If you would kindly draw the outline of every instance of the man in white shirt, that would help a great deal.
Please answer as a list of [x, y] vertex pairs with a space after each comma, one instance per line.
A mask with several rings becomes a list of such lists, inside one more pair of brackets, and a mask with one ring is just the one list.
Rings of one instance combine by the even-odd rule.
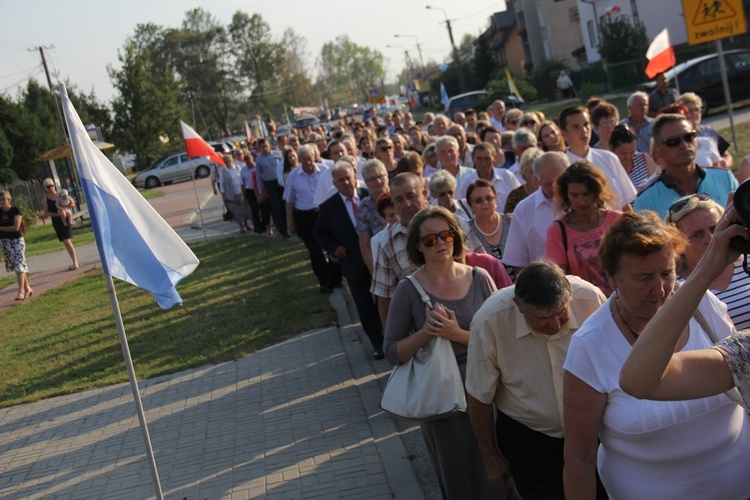
[[458, 142], [458, 160], [461, 165], [468, 168], [474, 168], [472, 157], [473, 145], [467, 143], [466, 138], [466, 133], [463, 127], [457, 123], [447, 128], [446, 134], [455, 138]]
[[443, 169], [451, 173], [456, 179], [459, 185], [463, 178], [474, 172], [474, 170], [460, 165], [458, 159], [459, 143], [453, 136], [445, 135], [436, 140], [436, 148], [438, 159], [438, 169]]
[[560, 115], [559, 122], [563, 137], [569, 147], [566, 154], [571, 164], [580, 160], [586, 160], [602, 171], [619, 199], [616, 206], [609, 208], [625, 211], [631, 211], [630, 205], [635, 199], [637, 192], [616, 155], [609, 151], [591, 148], [589, 144], [591, 137], [591, 126], [587, 109], [581, 106], [573, 106], [564, 109]]
[[495, 100], [491, 105], [489, 109], [490, 117], [490, 125], [496, 128], [498, 131], [503, 132], [505, 129], [503, 123], [503, 118], [505, 114], [506, 109], [505, 104], [502, 100]]
[[454, 197], [458, 200], [465, 198], [468, 187], [470, 184], [480, 178], [490, 181], [495, 189], [497, 197], [497, 212], [503, 212], [508, 194], [514, 189], [522, 185], [513, 174], [507, 169], [499, 169], [493, 167], [493, 160], [496, 154], [494, 147], [488, 143], [479, 143], [474, 147], [473, 156], [476, 170], [463, 178], [458, 186]]
[[534, 160], [534, 174], [539, 182], [540, 186], [537, 190], [519, 203], [513, 213], [513, 221], [510, 228], [503, 258], [503, 264], [516, 267], [516, 275], [526, 266], [534, 261], [545, 257], [547, 229], [555, 219], [554, 182], [570, 164], [566, 154], [559, 152], [548, 152]]

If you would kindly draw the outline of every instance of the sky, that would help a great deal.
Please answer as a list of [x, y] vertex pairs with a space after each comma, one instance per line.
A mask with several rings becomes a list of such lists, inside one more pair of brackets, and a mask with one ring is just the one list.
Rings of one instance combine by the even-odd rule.
[[[236, 11], [241, 10], [251, 15], [258, 12], [270, 26], [273, 34], [278, 38], [288, 26], [307, 40], [308, 67], [312, 69], [322, 46], [342, 34], [348, 35], [353, 42], [379, 50], [386, 60], [387, 80], [392, 82], [405, 65], [404, 48], [416, 63], [420, 58], [415, 43], [420, 43], [425, 64], [430, 60], [441, 63], [450, 56], [450, 42], [444, 20], [450, 18], [456, 45], [466, 33], [476, 36], [489, 26], [489, 15], [506, 9], [504, 0], [470, 0], [466, 2], [450, 2], [446, 0], [380, 0], [369, 2], [358, 0], [177, 0], [0, 0], [0, 93], [14, 97], [30, 78], [46, 83], [38, 47], [43, 46], [53, 81], [68, 79], [86, 93], [93, 89], [100, 102], [109, 103], [116, 94], [108, 76], [107, 65], [119, 66], [117, 56], [127, 37], [133, 34], [136, 25], [150, 22], [165, 27], [180, 27], [186, 11], [199, 7], [209, 12], [226, 26]], [[418, 39], [406, 37], [395, 38], [396, 34], [414, 36]], [[425, 9], [427, 4], [445, 11]]]

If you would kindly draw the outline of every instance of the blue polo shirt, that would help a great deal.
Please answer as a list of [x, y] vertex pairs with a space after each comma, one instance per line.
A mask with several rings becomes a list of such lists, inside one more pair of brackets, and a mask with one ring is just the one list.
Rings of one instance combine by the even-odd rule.
[[[658, 175], [652, 178], [642, 189], [635, 200], [634, 207], [635, 211], [650, 210], [657, 212], [662, 219], [666, 218], [670, 206], [677, 200], [687, 194], [667, 182], [664, 177], [664, 170]], [[730, 170], [715, 168], [702, 168], [696, 166], [699, 176], [697, 193], [705, 193], [710, 195], [713, 200], [724, 208], [726, 204], [729, 193], [736, 190], [739, 184]]]
[[272, 153], [267, 155], [262, 153], [258, 155], [255, 161], [256, 170], [259, 174], [262, 181], [272, 181], [277, 180], [276, 167], [280, 160], [278, 156]]

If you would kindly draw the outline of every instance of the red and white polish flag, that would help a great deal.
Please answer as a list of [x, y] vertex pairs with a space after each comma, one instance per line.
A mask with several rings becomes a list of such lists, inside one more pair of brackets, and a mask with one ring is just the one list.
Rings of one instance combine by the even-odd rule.
[[209, 144], [199, 136], [195, 130], [185, 123], [181, 121], [181, 127], [187, 153], [190, 158], [209, 156], [212, 162], [226, 166], [223, 160]]
[[645, 71], [648, 78], [652, 78], [658, 74], [672, 68], [676, 63], [676, 59], [673, 48], [670, 42], [667, 27], [654, 38], [647, 51], [646, 57], [649, 61]]

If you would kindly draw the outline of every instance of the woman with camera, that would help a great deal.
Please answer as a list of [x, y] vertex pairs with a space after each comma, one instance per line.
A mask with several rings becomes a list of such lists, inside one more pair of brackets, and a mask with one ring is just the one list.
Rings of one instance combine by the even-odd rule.
[[[717, 395], [738, 387], [746, 409], [750, 410], [750, 330], [734, 332], [710, 348], [683, 352], [675, 352], [679, 341], [685, 331], [694, 328], [694, 312], [711, 284], [725, 269], [737, 259], [739, 253], [729, 244], [733, 237], [750, 240], [748, 228], [743, 225], [734, 207], [730, 207], [718, 222], [711, 242], [703, 257], [689, 277], [670, 300], [645, 328], [622, 369], [620, 376], [620, 384], [623, 390], [637, 398], [645, 398], [658, 400], [693, 399]], [[749, 485], [743, 499], [750, 495]]]

